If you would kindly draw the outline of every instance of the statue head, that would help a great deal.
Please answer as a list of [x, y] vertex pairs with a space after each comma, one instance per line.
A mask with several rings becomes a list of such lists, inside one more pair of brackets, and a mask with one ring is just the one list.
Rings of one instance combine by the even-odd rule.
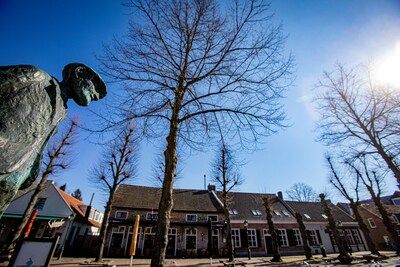
[[72, 63], [65, 66], [62, 73], [63, 79], [62, 83], [65, 88], [68, 98], [72, 98], [77, 104], [83, 106], [87, 106], [91, 101], [95, 101], [100, 99], [104, 97], [107, 93], [105, 84], [99, 75], [93, 70], [87, 66], [83, 64], [79, 63]]

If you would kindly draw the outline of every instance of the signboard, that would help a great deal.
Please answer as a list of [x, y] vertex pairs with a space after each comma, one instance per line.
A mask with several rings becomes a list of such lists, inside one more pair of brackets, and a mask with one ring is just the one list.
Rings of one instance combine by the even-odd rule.
[[38, 266], [48, 266], [51, 258], [54, 252], [55, 246], [58, 240], [58, 238], [54, 239], [31, 239], [23, 240], [17, 249], [16, 255], [14, 259], [12, 259], [9, 266], [25, 266], [29, 267]]

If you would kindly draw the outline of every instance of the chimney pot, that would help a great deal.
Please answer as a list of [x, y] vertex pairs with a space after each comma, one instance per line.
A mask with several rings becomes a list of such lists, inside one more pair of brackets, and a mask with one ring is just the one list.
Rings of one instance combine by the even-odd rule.
[[283, 195], [282, 191], [278, 191], [277, 194], [278, 198], [282, 200], [283, 200]]
[[216, 190], [216, 186], [212, 184], [209, 184], [208, 187], [208, 191], [215, 191]]

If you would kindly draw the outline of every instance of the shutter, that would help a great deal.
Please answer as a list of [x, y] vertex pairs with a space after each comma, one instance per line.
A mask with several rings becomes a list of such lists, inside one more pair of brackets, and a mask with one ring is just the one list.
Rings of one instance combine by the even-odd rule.
[[240, 235], [241, 243], [241, 247], [242, 247], [246, 248], [248, 245], [248, 241], [247, 234], [245, 229], [240, 229]]
[[319, 230], [315, 230], [316, 232], [319, 244], [322, 244], [322, 242]]
[[260, 230], [256, 230], [256, 234], [257, 242], [258, 247], [262, 247], [261, 235], [261, 231]]
[[288, 229], [286, 230], [289, 244], [289, 246], [295, 246], [296, 244], [294, 234], [294, 230], [290, 229]]

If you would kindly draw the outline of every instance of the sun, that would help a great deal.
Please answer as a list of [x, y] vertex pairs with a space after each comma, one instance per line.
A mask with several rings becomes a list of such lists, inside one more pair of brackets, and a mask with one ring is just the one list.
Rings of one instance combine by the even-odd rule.
[[375, 76], [378, 82], [387, 85], [400, 88], [400, 42], [396, 44], [393, 50], [386, 54], [381, 59], [376, 62], [377, 63], [375, 71]]

